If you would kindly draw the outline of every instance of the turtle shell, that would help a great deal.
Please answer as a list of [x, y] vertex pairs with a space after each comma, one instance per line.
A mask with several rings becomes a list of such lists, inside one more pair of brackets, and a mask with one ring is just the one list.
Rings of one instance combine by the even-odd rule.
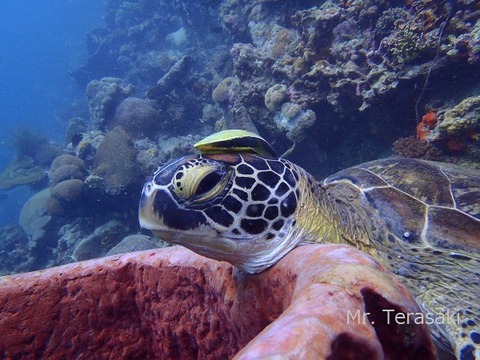
[[325, 186], [346, 182], [351, 183], [363, 193], [368, 204], [373, 207], [389, 229], [389, 234], [410, 243], [417, 243], [437, 248], [450, 249], [461, 249], [465, 251], [480, 253], [480, 171], [461, 167], [452, 164], [432, 162], [406, 158], [390, 158], [366, 163], [339, 172], [324, 180]]

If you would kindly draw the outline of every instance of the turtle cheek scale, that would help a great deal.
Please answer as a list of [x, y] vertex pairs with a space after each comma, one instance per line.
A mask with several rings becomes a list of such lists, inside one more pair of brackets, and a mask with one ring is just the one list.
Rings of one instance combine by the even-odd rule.
[[202, 212], [193, 210], [186, 210], [180, 207], [172, 198], [166, 188], [156, 187], [152, 182], [148, 182], [144, 187], [140, 201], [139, 210], [139, 222], [141, 227], [152, 231], [156, 236], [165, 241], [182, 245], [205, 256], [215, 258], [222, 257], [215, 254], [235, 254], [237, 250], [237, 242], [226, 239], [219, 241], [217, 231], [211, 227], [209, 222]]

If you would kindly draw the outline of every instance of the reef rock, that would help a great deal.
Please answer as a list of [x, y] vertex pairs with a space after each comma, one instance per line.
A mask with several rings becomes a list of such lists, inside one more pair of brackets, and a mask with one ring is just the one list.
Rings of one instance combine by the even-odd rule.
[[5, 190], [11, 189], [23, 185], [35, 186], [44, 183], [47, 178], [45, 170], [35, 164], [31, 158], [22, 156], [15, 156], [14, 158], [6, 168], [0, 175], [0, 189]]
[[72, 257], [75, 261], [79, 261], [91, 259], [103, 256], [105, 256], [108, 251], [116, 245], [119, 241], [128, 231], [128, 227], [123, 224], [118, 220], [113, 219], [98, 227], [92, 232], [79, 241], [73, 252]]
[[46, 189], [32, 196], [24, 205], [21, 210], [19, 218], [19, 223], [22, 228], [29, 238], [29, 248], [35, 248], [39, 242], [43, 242], [47, 236], [49, 223], [51, 222], [52, 218], [48, 210], [48, 204], [51, 194], [50, 189]]
[[[108, 251], [107, 256], [122, 254], [130, 252], [146, 250], [155, 249], [159, 247], [150, 237], [145, 235], [139, 234], [135, 234], [133, 235], [129, 235], [124, 238], [116, 245]], [[167, 247], [166, 243], [162, 243], [163, 247]]]
[[105, 186], [106, 192], [114, 195], [120, 193], [137, 180], [138, 172], [138, 164], [136, 160], [136, 152], [132, 140], [126, 131], [119, 126], [108, 132], [98, 147], [95, 156], [95, 167], [91, 175], [97, 176], [105, 180]]
[[287, 137], [294, 142], [299, 142], [303, 140], [305, 136], [305, 131], [315, 123], [316, 117], [315, 113], [309, 109], [305, 109], [300, 105], [288, 102], [282, 105], [281, 110], [274, 118], [277, 127], [287, 131]]
[[420, 311], [414, 299], [383, 267], [366, 255], [351, 247], [335, 245], [306, 245], [292, 251], [273, 267], [260, 274], [248, 275], [233, 269], [231, 265], [205, 258], [179, 247], [147, 251], [71, 264], [38, 272], [0, 278], [0, 349], [5, 358], [25, 358], [34, 355], [39, 359], [56, 358], [86, 358], [209, 359], [230, 358], [236, 355], [236, 359], [280, 358], [361, 358], [368, 359], [401, 358], [434, 359], [433, 346], [426, 325], [414, 324], [387, 323], [385, 310], [392, 310], [391, 316]]
[[429, 135], [430, 139], [437, 140], [449, 138], [466, 138], [471, 136], [480, 132], [480, 96], [475, 96], [473, 97], [468, 97], [457, 104], [452, 108], [447, 110], [442, 114], [438, 124], [435, 128], [431, 135]]
[[181, 84], [185, 83], [185, 78], [187, 73], [191, 68], [193, 64], [193, 58], [189, 56], [184, 56], [174, 64], [166, 74], [159, 80], [158, 80], [156, 85], [152, 87], [147, 91], [147, 95], [149, 99], [156, 100], [161, 103], [161, 98], [169, 88], [174, 88]]
[[112, 129], [117, 126], [122, 126], [133, 139], [145, 137], [155, 138], [156, 132], [161, 122], [161, 117], [159, 113], [155, 108], [155, 102], [150, 100], [131, 97], [124, 100], [117, 108], [113, 120], [107, 125], [108, 129]]
[[86, 95], [88, 99], [88, 104], [91, 117], [96, 129], [104, 130], [107, 123], [114, 115], [116, 107], [125, 99], [133, 95], [134, 93], [134, 87], [130, 84], [123, 87], [121, 78], [107, 77], [100, 80], [92, 80], [87, 86], [86, 91]]

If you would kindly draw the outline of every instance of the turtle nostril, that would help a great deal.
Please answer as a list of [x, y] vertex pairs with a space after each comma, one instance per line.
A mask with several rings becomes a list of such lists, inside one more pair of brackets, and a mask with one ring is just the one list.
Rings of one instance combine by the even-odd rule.
[[147, 183], [145, 186], [144, 193], [148, 196], [150, 196], [152, 192], [152, 187], [151, 183]]

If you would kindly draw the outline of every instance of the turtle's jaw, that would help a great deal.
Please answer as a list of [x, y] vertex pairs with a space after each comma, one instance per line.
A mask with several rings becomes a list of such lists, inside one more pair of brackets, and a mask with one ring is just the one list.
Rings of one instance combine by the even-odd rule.
[[160, 239], [169, 243], [183, 246], [196, 253], [203, 256], [220, 261], [226, 261], [244, 271], [251, 274], [260, 272], [271, 266], [275, 262], [265, 261], [262, 256], [258, 256], [251, 250], [255, 247], [256, 239], [232, 239], [215, 236], [211, 234], [203, 235], [198, 230], [194, 232], [180, 232], [167, 229], [163, 229], [157, 224], [151, 227], [144, 222], [141, 221], [142, 228], [151, 230], [154, 235]]
[[294, 247], [293, 243], [288, 246], [279, 246], [275, 239], [268, 244], [259, 237], [245, 238], [223, 236], [205, 226], [190, 230], [184, 230], [172, 229], [165, 225], [161, 216], [156, 213], [149, 210], [148, 199], [143, 200], [139, 209], [139, 222], [141, 227], [150, 231], [159, 238], [169, 243], [181, 245], [203, 256], [220, 261], [226, 261], [246, 272], [251, 274], [261, 272], [274, 264], [289, 251]]

